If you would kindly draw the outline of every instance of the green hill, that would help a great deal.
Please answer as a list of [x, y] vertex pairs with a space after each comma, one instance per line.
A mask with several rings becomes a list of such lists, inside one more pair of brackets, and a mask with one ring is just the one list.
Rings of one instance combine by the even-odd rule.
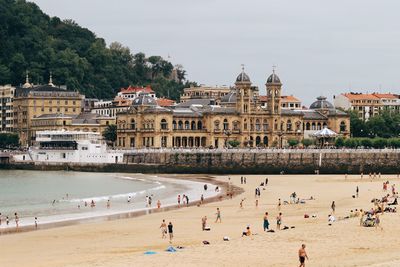
[[160, 96], [169, 96], [174, 99], [178, 99], [184, 85], [185, 70], [179, 69], [177, 73], [179, 78], [177, 82], [170, 78], [173, 69], [173, 65], [159, 56], [146, 57], [143, 53], [132, 54], [129, 49], [118, 43], [113, 43], [107, 47], [104, 39], [98, 37], [88, 29], [81, 27], [72, 20], [61, 20], [57, 17], [51, 17], [43, 13], [36, 4], [20, 0], [0, 0], [0, 84], [8, 84], [19, 85], [25, 81], [25, 71], [29, 69], [30, 81], [36, 84], [48, 82], [50, 70], [53, 75], [54, 84], [66, 85], [70, 89], [78, 90], [88, 97], [107, 98], [112, 98], [119, 89], [129, 85], [151, 85]]

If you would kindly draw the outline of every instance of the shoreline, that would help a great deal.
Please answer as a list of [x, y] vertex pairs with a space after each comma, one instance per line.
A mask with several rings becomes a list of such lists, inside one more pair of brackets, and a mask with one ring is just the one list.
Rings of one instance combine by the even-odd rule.
[[[96, 215], [91, 217], [74, 219], [74, 218], [54, 222], [44, 223], [39, 223], [37, 229], [34, 224], [21, 226], [17, 228], [15, 226], [3, 228], [0, 228], [0, 236], [5, 235], [22, 233], [32, 231], [36, 231], [48, 229], [82, 224], [108, 221], [132, 218], [157, 213], [180, 209], [196, 206], [200, 205], [200, 200], [194, 200], [189, 203], [189, 205], [185, 205], [171, 204], [161, 208], [153, 207], [132, 211], [123, 211], [107, 215]], [[231, 185], [227, 182], [224, 182], [217, 180], [211, 176], [188, 175], [191, 177], [182, 177], [182, 175], [164, 175], [161, 177], [167, 179], [188, 180], [194, 182], [208, 183], [214, 186], [219, 186], [221, 189], [219, 193], [214, 196], [204, 198], [203, 205], [206, 204], [224, 200], [228, 198], [227, 194], [229, 191], [233, 192], [233, 196], [243, 193], [244, 190], [236, 186]]]

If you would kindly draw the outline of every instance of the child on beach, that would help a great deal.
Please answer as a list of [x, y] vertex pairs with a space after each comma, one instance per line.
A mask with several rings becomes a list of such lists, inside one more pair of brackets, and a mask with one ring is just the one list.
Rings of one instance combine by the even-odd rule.
[[217, 214], [216, 212], [217, 217], [216, 218], [215, 223], [219, 221], [221, 223], [222, 222], [221, 219], [221, 213], [219, 208], [217, 208]]
[[202, 219], [202, 231], [205, 231], [207, 222], [207, 216], [204, 216]]
[[247, 226], [245, 231], [243, 232], [242, 233], [242, 237], [245, 236], [251, 236], [252, 234], [251, 233], [250, 226]]
[[276, 219], [277, 226], [277, 230], [281, 230], [280, 229], [282, 222], [282, 213], [280, 212]]
[[268, 212], [266, 212], [263, 219], [263, 225], [264, 231], [270, 230], [269, 229], [269, 223], [268, 216]]

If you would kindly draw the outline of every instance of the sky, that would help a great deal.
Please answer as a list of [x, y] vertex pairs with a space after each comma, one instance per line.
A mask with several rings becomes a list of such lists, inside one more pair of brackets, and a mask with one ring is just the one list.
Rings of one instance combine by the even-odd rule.
[[82, 26], [91, 30], [106, 40], [107, 44], [116, 41], [130, 48], [133, 53], [143, 52], [147, 55], [160, 55], [171, 60], [172, 64], [181, 64], [187, 72], [187, 79], [206, 85], [233, 85], [237, 75], [241, 72], [241, 64], [245, 64], [245, 71], [249, 76], [254, 85], [259, 86], [261, 94], [265, 93], [265, 81], [272, 72], [272, 66], [276, 66], [276, 71], [283, 84], [282, 94], [298, 96], [307, 106], [318, 96], [322, 95], [331, 99], [335, 95], [346, 92], [385, 92], [400, 93], [400, 17], [397, 13], [400, 9], [400, 0], [340, 0], [332, 1], [310, 0], [249, 0], [245, 1], [227, 0], [114, 0], [33, 0], [47, 14], [65, 19], [72, 19]]

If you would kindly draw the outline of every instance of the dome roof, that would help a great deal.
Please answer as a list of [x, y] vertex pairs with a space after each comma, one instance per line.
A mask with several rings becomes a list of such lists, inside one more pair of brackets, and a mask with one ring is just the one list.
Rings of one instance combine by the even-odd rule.
[[330, 102], [326, 100], [326, 97], [322, 96], [321, 96], [316, 99], [318, 100], [314, 102], [310, 105], [310, 109], [334, 109], [334, 107]]
[[249, 77], [244, 71], [244, 70], [237, 76], [236, 81], [237, 82], [250, 82], [250, 78]]
[[280, 78], [275, 74], [275, 71], [273, 71], [273, 72], [268, 78], [266, 83], [269, 84], [281, 84]]
[[156, 100], [147, 94], [141, 94], [136, 98], [134, 99], [132, 105], [135, 106], [157, 106], [157, 104]]
[[221, 98], [221, 102], [226, 103], [231, 103], [236, 102], [236, 92], [235, 90], [231, 90], [227, 95], [225, 95]]

